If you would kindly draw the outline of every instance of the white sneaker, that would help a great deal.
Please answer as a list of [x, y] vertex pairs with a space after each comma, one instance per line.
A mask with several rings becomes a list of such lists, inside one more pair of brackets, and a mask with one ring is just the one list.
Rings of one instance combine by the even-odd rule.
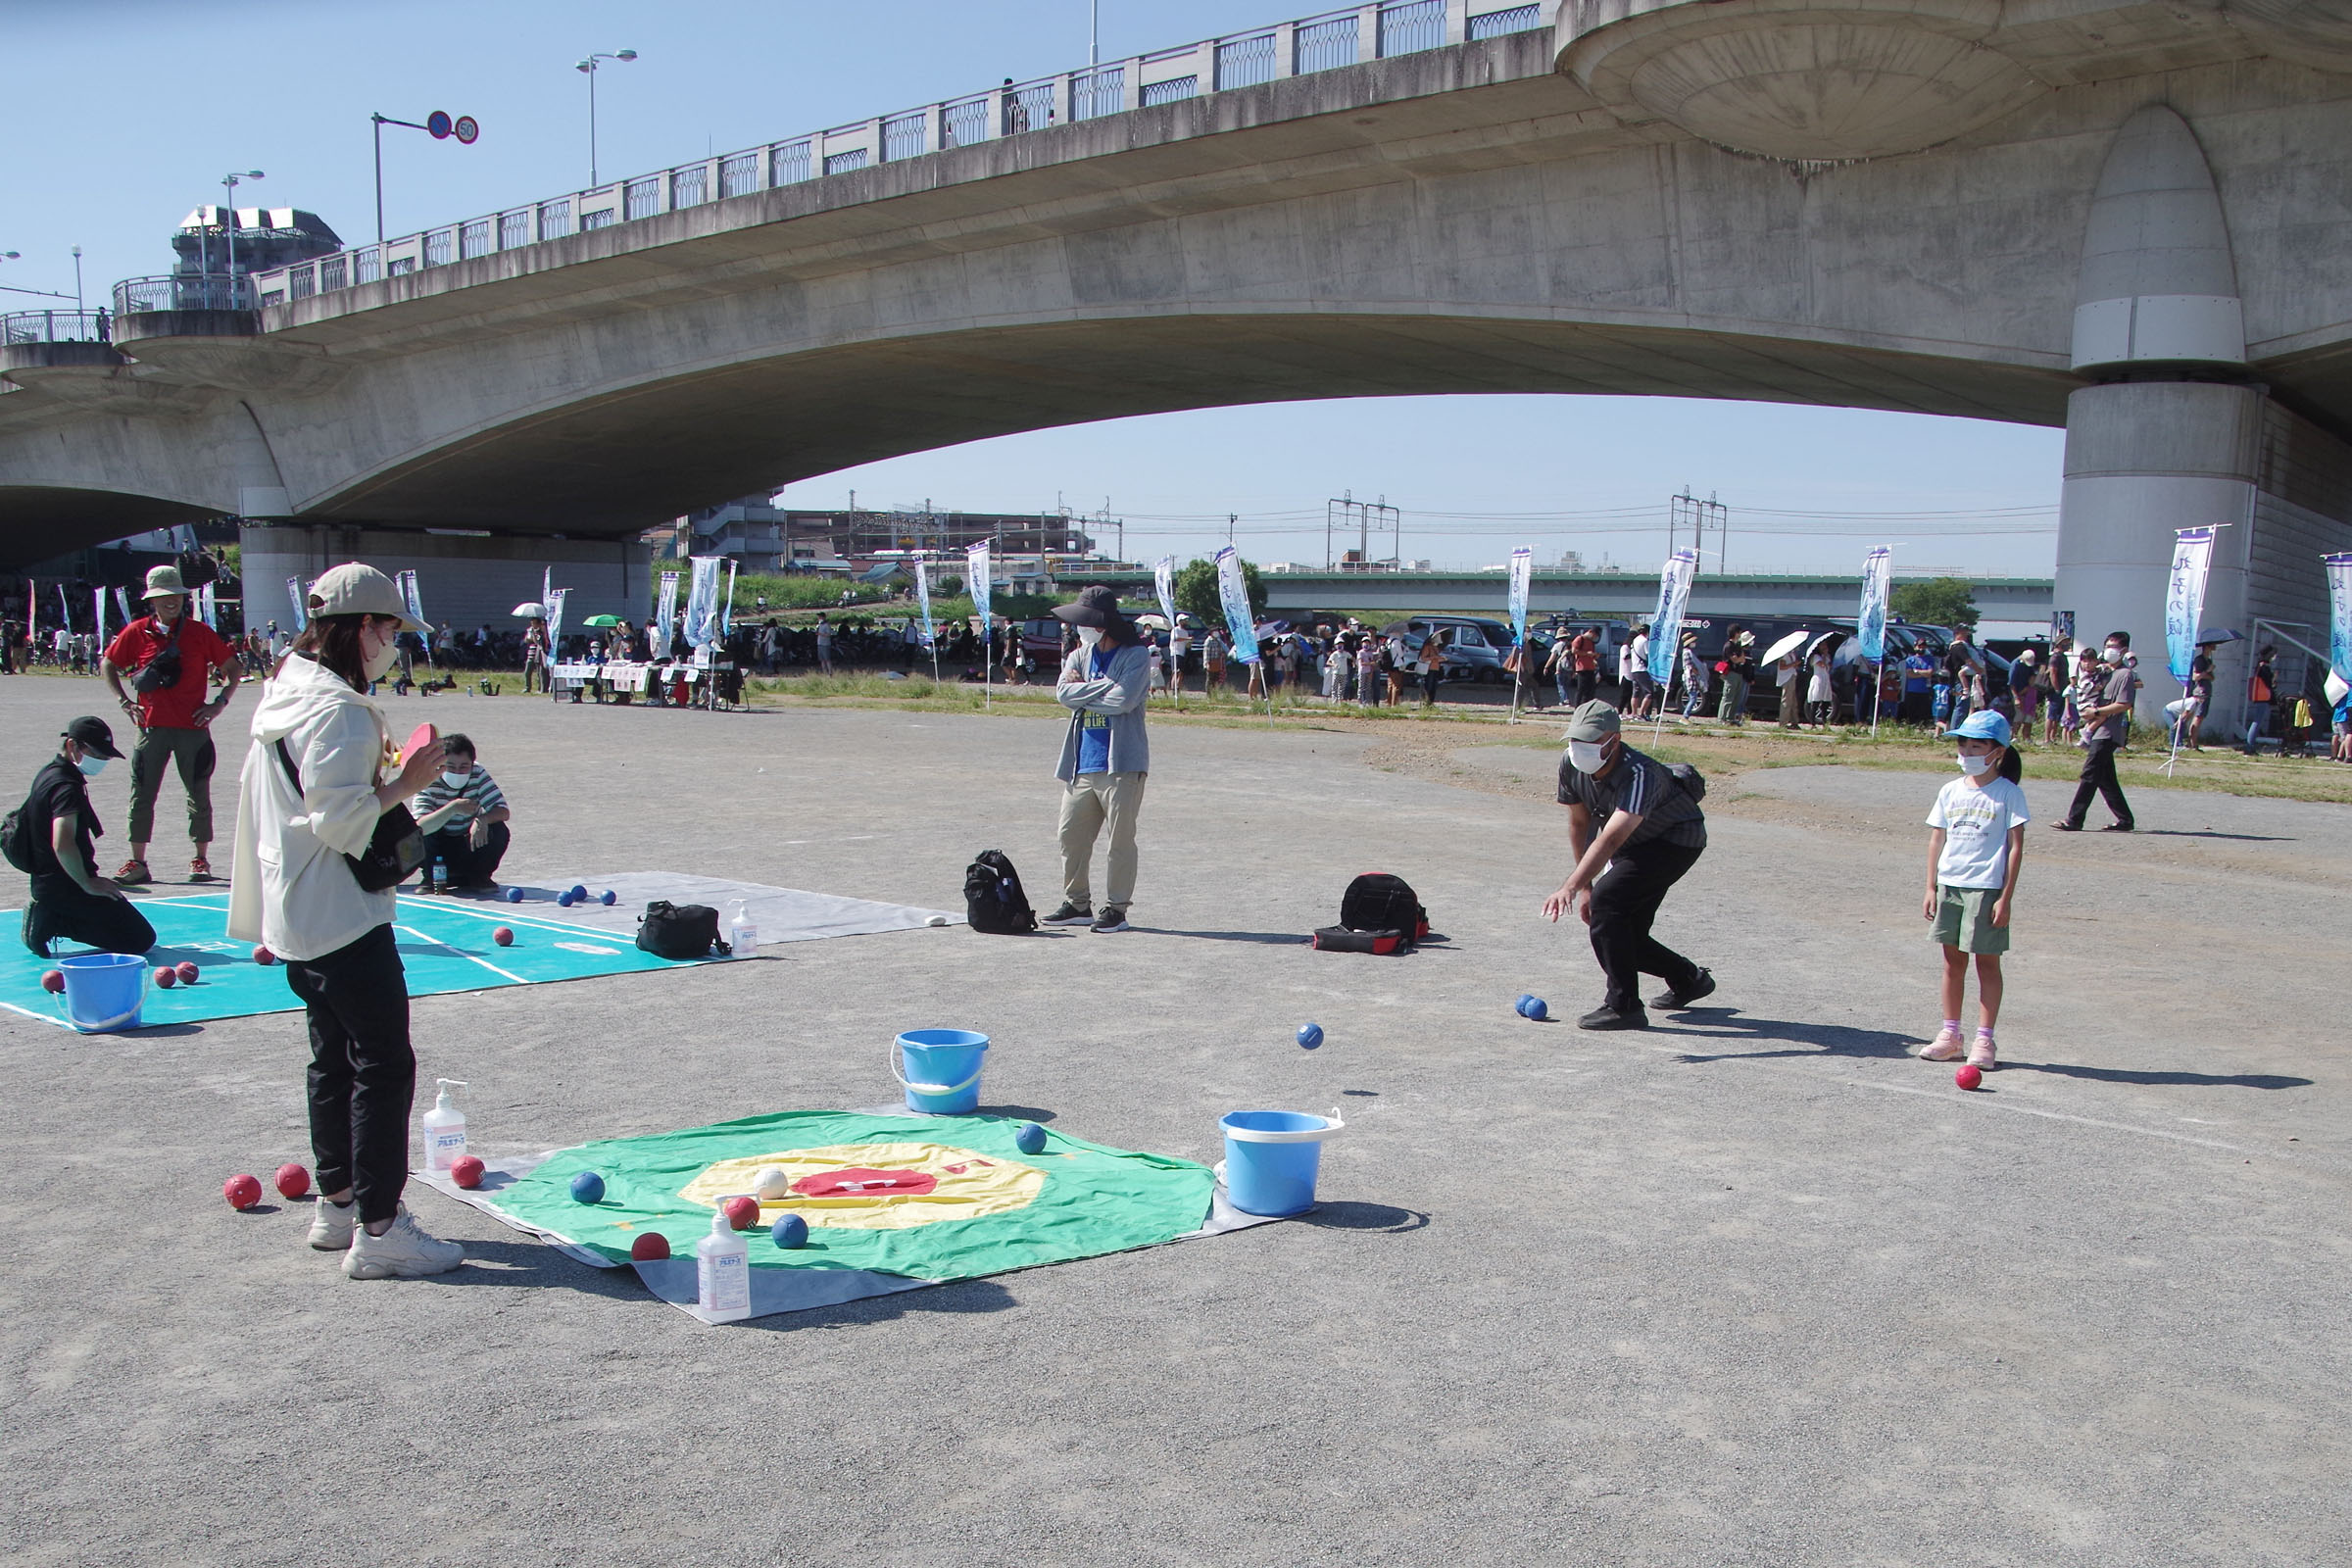
[[315, 1210], [309, 1233], [309, 1244], [313, 1249], [324, 1251], [343, 1251], [351, 1247], [356, 1224], [356, 1201], [338, 1205], [320, 1198], [315, 1200]]
[[344, 1265], [346, 1276], [357, 1281], [394, 1277], [415, 1278], [452, 1271], [465, 1261], [461, 1245], [432, 1238], [420, 1228], [403, 1204], [391, 1226], [380, 1236], [368, 1234], [364, 1228], [355, 1233]]

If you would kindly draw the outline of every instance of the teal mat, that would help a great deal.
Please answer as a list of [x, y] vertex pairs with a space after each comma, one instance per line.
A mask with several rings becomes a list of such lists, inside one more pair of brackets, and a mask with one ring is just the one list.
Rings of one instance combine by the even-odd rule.
[[[412, 996], [426, 996], [682, 966], [641, 952], [624, 936], [524, 912], [522, 906], [402, 895], [395, 933]], [[138, 902], [157, 933], [159, 945], [148, 955], [151, 964], [195, 962], [202, 976], [196, 984], [166, 990], [150, 985], [141, 1015], [142, 1029], [296, 1009], [300, 1004], [288, 988], [284, 968], [254, 963], [251, 946], [225, 936], [227, 893]], [[27, 953], [15, 936], [22, 911], [3, 910], [6, 955], [0, 957], [0, 1009], [68, 1028], [62, 998], [43, 992], [39, 976], [54, 963]], [[500, 948], [491, 933], [502, 924], [514, 930], [514, 946]], [[76, 945], [61, 944], [68, 952], [85, 951]]]

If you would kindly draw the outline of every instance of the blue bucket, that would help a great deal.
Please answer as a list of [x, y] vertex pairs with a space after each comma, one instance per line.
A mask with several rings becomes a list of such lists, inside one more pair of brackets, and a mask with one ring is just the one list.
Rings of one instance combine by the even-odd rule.
[[1235, 1111], [1220, 1119], [1226, 1146], [1224, 1171], [1228, 1202], [1241, 1211], [1265, 1217], [1299, 1213], [1313, 1205], [1321, 1143], [1345, 1126], [1336, 1111], [1329, 1117], [1287, 1111]]
[[143, 956], [94, 953], [68, 956], [57, 960], [65, 981], [65, 998], [69, 1021], [80, 1032], [91, 1033], [138, 1028], [149, 967]]
[[894, 1042], [892, 1073], [905, 1089], [908, 1109], [935, 1114], [962, 1114], [977, 1108], [983, 1056], [991, 1042], [985, 1034], [950, 1029], [904, 1031]]

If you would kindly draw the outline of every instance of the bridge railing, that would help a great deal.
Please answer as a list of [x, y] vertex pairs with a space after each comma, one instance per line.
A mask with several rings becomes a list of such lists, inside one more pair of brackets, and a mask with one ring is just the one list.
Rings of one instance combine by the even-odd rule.
[[781, 186], [1226, 90], [1548, 25], [1560, 0], [1512, 5], [1496, 0], [1370, 0], [1309, 17], [983, 91], [681, 165], [253, 275], [260, 305], [274, 306], [385, 278]]
[[130, 278], [114, 284], [113, 295], [116, 317], [140, 313], [205, 310], [250, 311], [256, 308], [257, 290], [253, 276], [207, 273], [189, 273]]
[[0, 316], [0, 346], [51, 343], [106, 343], [110, 341], [110, 313], [102, 309], [97, 311], [73, 311], [51, 310], [8, 313]]

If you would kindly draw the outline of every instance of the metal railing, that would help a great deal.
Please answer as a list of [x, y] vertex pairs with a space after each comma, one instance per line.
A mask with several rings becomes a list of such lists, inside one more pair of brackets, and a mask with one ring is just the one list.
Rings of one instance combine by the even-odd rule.
[[254, 278], [244, 275], [202, 273], [139, 277], [122, 280], [113, 286], [116, 317], [139, 313], [199, 310], [247, 311], [255, 309], [257, 292]]
[[50, 310], [10, 313], [0, 317], [0, 346], [52, 343], [106, 343], [110, 342], [111, 317], [108, 311], [72, 311]]
[[[870, 167], [1197, 96], [1543, 26], [1560, 0], [1544, 0], [1470, 15], [1447, 0], [1369, 0], [1309, 17], [963, 96], [844, 126], [717, 156], [432, 229], [252, 277], [259, 304], [268, 306], [696, 206]], [[167, 281], [142, 278], [122, 287]]]

